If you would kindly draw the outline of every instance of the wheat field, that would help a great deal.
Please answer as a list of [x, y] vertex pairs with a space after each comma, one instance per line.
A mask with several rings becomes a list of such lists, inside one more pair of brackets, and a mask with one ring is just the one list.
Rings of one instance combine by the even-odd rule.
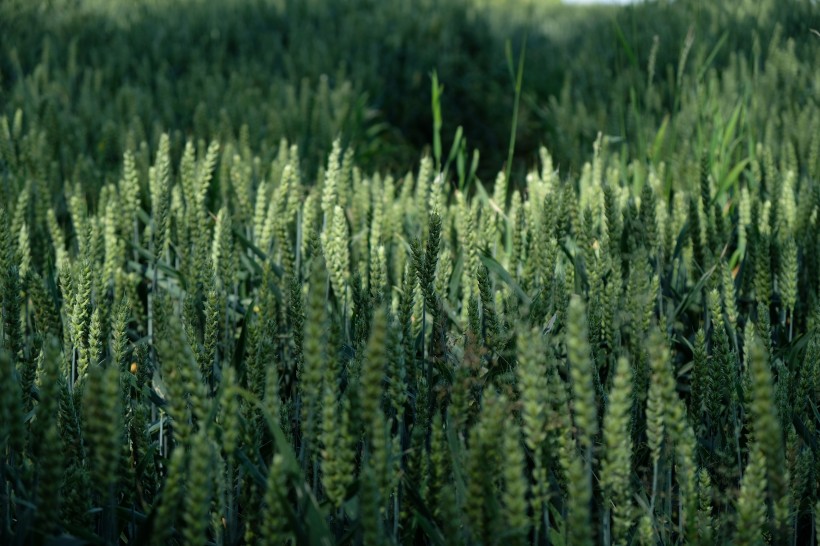
[[[531, 9], [485, 2], [266, 0], [143, 2], [9, 1], [0, 9], [0, 167], [0, 544], [394, 544], [537, 545], [816, 544], [820, 478], [820, 40], [820, 14], [813, 0], [708, 5], [682, 0], [613, 8], [542, 7], [535, 18], [492, 19], [495, 10]], [[578, 21], [577, 33], [559, 22]]]

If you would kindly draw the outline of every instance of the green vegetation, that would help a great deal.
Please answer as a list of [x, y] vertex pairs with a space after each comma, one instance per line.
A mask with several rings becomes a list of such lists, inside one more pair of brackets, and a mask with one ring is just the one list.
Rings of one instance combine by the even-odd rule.
[[6, 0], [0, 8], [0, 544], [135, 544], [815, 544], [820, 495], [820, 34], [820, 13], [812, 0], [717, 3], [677, 0], [623, 8], [546, 6], [528, 1], [283, 0], [139, 2]]

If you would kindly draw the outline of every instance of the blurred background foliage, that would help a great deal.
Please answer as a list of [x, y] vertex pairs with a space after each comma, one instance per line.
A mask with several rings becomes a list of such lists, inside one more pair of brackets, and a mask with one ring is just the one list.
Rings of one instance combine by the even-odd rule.
[[[518, 119], [515, 173], [535, 164], [537, 147], [545, 144], [563, 172], [579, 172], [600, 130], [629, 156], [644, 160], [665, 116], [672, 116], [666, 142], [676, 147], [698, 131], [706, 135], [717, 110], [731, 110], [743, 100], [752, 137], [760, 141], [769, 125], [790, 121], [767, 119], [781, 99], [796, 111], [817, 97], [816, 71], [811, 69], [819, 38], [810, 32], [820, 24], [816, 3], [809, 0], [703, 2], [695, 0], [653, 1], [627, 6], [572, 6], [528, 0], [333, 0], [233, 0], [219, 3], [197, 0], [114, 2], [98, 0], [7, 0], [0, 5], [0, 109], [10, 117], [23, 108], [23, 118], [44, 130], [44, 141], [60, 179], [114, 180], [124, 150], [146, 140], [152, 148], [163, 130], [172, 131], [175, 156], [186, 139], [246, 139], [263, 161], [271, 159], [283, 137], [299, 145], [306, 168], [316, 168], [337, 135], [355, 147], [358, 163], [368, 171], [409, 165], [432, 139], [430, 75], [435, 70], [445, 89], [441, 101], [445, 151], [460, 125], [470, 147], [481, 150], [480, 177], [487, 181], [506, 157], [515, 89], [504, 46], [509, 43], [516, 60], [526, 39], [522, 100]], [[748, 84], [738, 72], [758, 73], [776, 47], [784, 74], [753, 102]], [[717, 97], [709, 93], [713, 86], [735, 87]]]

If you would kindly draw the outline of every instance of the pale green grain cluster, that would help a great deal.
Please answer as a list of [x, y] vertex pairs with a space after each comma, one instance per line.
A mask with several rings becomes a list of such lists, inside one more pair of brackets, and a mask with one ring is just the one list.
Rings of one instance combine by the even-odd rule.
[[632, 376], [628, 361], [621, 357], [617, 362], [603, 427], [603, 436], [605, 443], [605, 456], [601, 468], [601, 484], [604, 491], [605, 510], [612, 515], [612, 539], [615, 544], [624, 544], [633, 523], [634, 512], [632, 495], [630, 496], [632, 467], [632, 435], [630, 417], [632, 410]]

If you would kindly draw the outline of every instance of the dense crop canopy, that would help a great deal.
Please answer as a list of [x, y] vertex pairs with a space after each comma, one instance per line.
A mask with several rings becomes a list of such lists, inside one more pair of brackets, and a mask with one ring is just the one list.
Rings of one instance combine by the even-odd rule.
[[[0, 215], [0, 543], [39, 543], [56, 536], [94, 544], [786, 544], [814, 542], [820, 495], [820, 105], [820, 37], [772, 35], [722, 59], [720, 36], [706, 48], [686, 38], [676, 64], [667, 62], [654, 39], [647, 68], [639, 67], [627, 37], [613, 19], [633, 65], [609, 92], [608, 105], [625, 105], [615, 93], [630, 84], [622, 136], [600, 133], [587, 144], [581, 91], [574, 100], [568, 89], [546, 107], [524, 94], [522, 115], [543, 106], [568, 125], [554, 148], [540, 147], [538, 165], [525, 173], [507, 167], [485, 186], [460, 133], [450, 157], [437, 148], [400, 172], [372, 170], [391, 140], [356, 134], [342, 110], [363, 107], [347, 83], [283, 87], [283, 112], [260, 122], [258, 97], [235, 91], [221, 119], [210, 111], [209, 90], [233, 88], [223, 80], [197, 90], [192, 74], [135, 74], [127, 92], [104, 90], [117, 68], [76, 65], [78, 41], [65, 66], [56, 66], [46, 49], [30, 71], [4, 43], [0, 61], [14, 65], [15, 78], [0, 85]], [[92, 122], [83, 99], [65, 112], [56, 107], [62, 93], [113, 98]], [[276, 9], [328, 25], [317, 10], [285, 2]], [[251, 79], [251, 67], [219, 58], [227, 78]], [[253, 59], [238, 37], [236, 59]], [[13, 21], [14, 2], [0, 12]]]

